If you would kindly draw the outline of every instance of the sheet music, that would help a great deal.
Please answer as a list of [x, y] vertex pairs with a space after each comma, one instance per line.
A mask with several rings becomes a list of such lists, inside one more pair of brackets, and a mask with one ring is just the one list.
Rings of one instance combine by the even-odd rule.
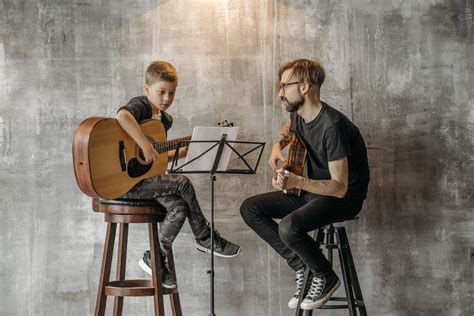
[[[191, 141], [198, 141], [206, 140], [215, 141], [219, 141], [223, 134], [227, 134], [226, 141], [236, 141], [239, 127], [212, 127], [196, 126], [193, 131]], [[215, 146], [214, 148], [195, 161], [191, 162], [183, 168], [183, 171], [210, 171], [213, 166], [217, 152], [219, 146]], [[191, 143], [186, 158], [186, 164], [216, 144], [210, 142], [208, 143]], [[220, 161], [217, 170], [220, 171], [226, 171], [231, 157], [232, 151], [228, 146], [224, 146]]]

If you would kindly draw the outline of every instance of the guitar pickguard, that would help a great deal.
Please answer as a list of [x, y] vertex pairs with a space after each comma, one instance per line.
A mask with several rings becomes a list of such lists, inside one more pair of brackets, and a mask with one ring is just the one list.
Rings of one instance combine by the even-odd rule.
[[132, 178], [136, 178], [140, 177], [145, 174], [151, 169], [153, 164], [152, 163], [148, 164], [143, 164], [136, 158], [132, 158], [128, 163], [127, 167], [127, 171], [128, 175]]

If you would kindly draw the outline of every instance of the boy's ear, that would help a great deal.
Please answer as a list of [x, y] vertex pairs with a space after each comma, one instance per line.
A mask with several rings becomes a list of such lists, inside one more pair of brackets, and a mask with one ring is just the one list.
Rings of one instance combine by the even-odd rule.
[[150, 85], [146, 84], [144, 86], [145, 95], [146, 93], [148, 96], [149, 92], [149, 86]]

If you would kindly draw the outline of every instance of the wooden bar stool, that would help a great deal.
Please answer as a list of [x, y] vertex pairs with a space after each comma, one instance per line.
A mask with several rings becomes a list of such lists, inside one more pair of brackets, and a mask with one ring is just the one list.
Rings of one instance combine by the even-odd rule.
[[[351, 316], [356, 316], [358, 308], [360, 316], [366, 316], [367, 313], [354, 263], [345, 228], [341, 226], [335, 227], [333, 223], [323, 228], [319, 229], [314, 232], [314, 238], [321, 248], [327, 249], [327, 258], [333, 266], [333, 252], [336, 248], [338, 252], [345, 291], [346, 297], [331, 297], [329, 301], [318, 309], [348, 309]], [[303, 299], [306, 293], [300, 297], [300, 299], [294, 316], [300, 316], [304, 315], [308, 316], [312, 315], [313, 310], [309, 310], [303, 311], [300, 306]], [[309, 277], [310, 268], [306, 267], [304, 276], [303, 289], [306, 288], [306, 284], [310, 282]], [[330, 304], [330, 302], [346, 302], [346, 304]], [[355, 220], [359, 217], [355, 217], [348, 220]]]
[[[166, 209], [154, 200], [109, 200], [93, 198], [93, 211], [105, 214], [105, 222], [107, 222], [107, 228], [96, 305], [95, 316], [104, 315], [106, 307], [107, 296], [115, 296], [113, 315], [122, 315], [123, 301], [124, 296], [154, 296], [154, 315], [164, 316], [163, 295], [169, 295], [173, 315], [178, 316], [182, 315], [179, 297], [178, 289], [168, 289], [162, 288], [161, 275], [160, 249], [157, 223], [162, 222], [166, 215]], [[152, 275], [151, 279], [126, 280], [125, 276], [128, 230], [129, 223], [148, 223]], [[116, 281], [109, 281], [115, 240], [116, 227], [120, 223], [119, 242], [117, 264]], [[167, 259], [172, 275], [176, 279], [173, 255], [171, 249]]]

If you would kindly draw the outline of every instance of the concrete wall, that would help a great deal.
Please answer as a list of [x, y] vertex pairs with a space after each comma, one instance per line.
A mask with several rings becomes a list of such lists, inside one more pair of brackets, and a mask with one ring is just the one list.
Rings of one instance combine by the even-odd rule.
[[[471, 315], [474, 310], [473, 264], [468, 261], [468, 247], [474, 247], [473, 185], [474, 181], [474, 100], [473, 1], [465, 0], [310, 1], [232, 0], [116, 1], [106, 0], [42, 1], [0, 0], [0, 4], [0, 234], [0, 315], [84, 315], [93, 313], [105, 228], [102, 217], [90, 211], [90, 200], [77, 189], [72, 169], [71, 140], [78, 122], [89, 116], [113, 116], [118, 106], [142, 92], [143, 71], [151, 60], [164, 59], [175, 64], [182, 78], [172, 110], [176, 122], [170, 137], [187, 136], [195, 125], [212, 124], [222, 118], [230, 118], [241, 127], [240, 139], [273, 142], [287, 116], [280, 108], [275, 91], [275, 72], [281, 63], [299, 57], [321, 60], [328, 72], [321, 98], [348, 115], [360, 128], [368, 146], [372, 177], [369, 196], [360, 219], [347, 225], [366, 303], [370, 315]], [[216, 225], [223, 235], [243, 245], [242, 255], [233, 260], [216, 260], [216, 311], [218, 315], [291, 315], [286, 305], [294, 290], [293, 274], [283, 261], [244, 224], [237, 210], [243, 197], [270, 190], [270, 171], [266, 164], [269, 145], [257, 176], [218, 176]], [[207, 315], [209, 311], [207, 267], [209, 258], [193, 249], [191, 232], [187, 223], [174, 245], [184, 315]], [[145, 277], [135, 263], [147, 245], [146, 228], [131, 226], [128, 277]], [[133, 298], [125, 302], [125, 315], [151, 314], [151, 299]], [[210, 188], [207, 176], [192, 176], [205, 212], [209, 216]], [[327, 312], [322, 315], [345, 315]]]

